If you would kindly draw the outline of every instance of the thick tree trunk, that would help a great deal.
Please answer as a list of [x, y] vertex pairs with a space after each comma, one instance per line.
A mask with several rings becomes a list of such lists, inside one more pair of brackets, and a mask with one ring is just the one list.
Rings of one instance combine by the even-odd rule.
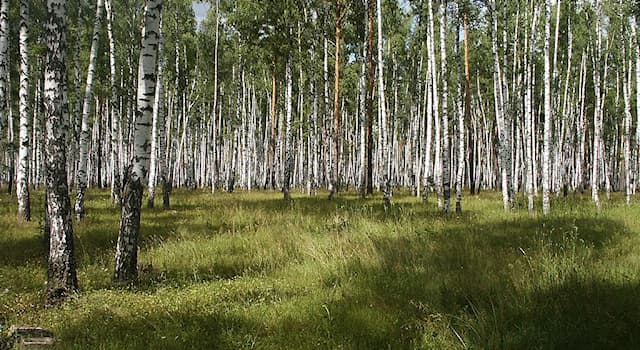
[[18, 220], [22, 221], [30, 221], [30, 206], [29, 183], [28, 179], [29, 171], [29, 155], [30, 151], [29, 128], [30, 117], [29, 112], [29, 53], [27, 44], [28, 36], [28, 27], [29, 5], [27, 0], [20, 0], [20, 32], [19, 36], [20, 66], [20, 80], [19, 103], [20, 120], [19, 125], [19, 148], [16, 186], [18, 201]]
[[47, 299], [51, 302], [61, 301], [73, 294], [78, 289], [75, 263], [71, 211], [71, 205], [68, 191], [66, 167], [66, 137], [67, 123], [65, 90], [66, 86], [66, 72], [65, 59], [66, 39], [65, 35], [66, 27], [65, 15], [66, 5], [64, 0], [47, 0], [47, 16], [48, 20], [46, 28], [47, 58], [45, 69], [45, 92], [46, 144], [47, 209], [50, 219], [50, 231], [48, 268]]
[[137, 254], [140, 225], [140, 215], [143, 190], [142, 185], [148, 174], [150, 153], [149, 140], [149, 134], [153, 112], [155, 96], [157, 47], [160, 34], [159, 26], [161, 13], [162, 0], [145, 0], [144, 23], [141, 50], [139, 58], [137, 104], [133, 156], [125, 180], [125, 189], [123, 197], [122, 219], [117, 243], [116, 256], [115, 279], [119, 281], [133, 281], [137, 276]]

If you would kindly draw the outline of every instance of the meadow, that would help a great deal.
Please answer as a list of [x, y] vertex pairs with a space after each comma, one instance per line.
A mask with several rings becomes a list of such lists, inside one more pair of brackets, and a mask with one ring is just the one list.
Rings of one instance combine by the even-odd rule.
[[43, 192], [32, 193], [33, 223], [17, 224], [15, 199], [0, 193], [0, 325], [3, 335], [10, 325], [36, 325], [52, 329], [57, 339], [56, 349], [625, 349], [640, 348], [640, 207], [635, 201], [628, 208], [618, 196], [603, 202], [603, 212], [597, 214], [588, 194], [553, 199], [551, 216], [528, 216], [524, 198], [514, 213], [504, 214], [499, 193], [488, 192], [464, 197], [462, 214], [443, 215], [437, 208], [433, 196], [427, 204], [407, 193], [395, 193], [391, 210], [384, 211], [379, 197], [362, 200], [355, 194], [341, 194], [335, 201], [327, 201], [325, 192], [311, 198], [294, 191], [292, 203], [285, 203], [280, 192], [211, 193], [207, 190], [175, 190], [171, 210], [143, 209], [139, 260], [142, 267], [138, 283], [130, 287], [112, 282], [115, 246], [120, 216], [106, 190], [89, 189], [86, 221], [73, 223], [80, 293], [63, 305], [48, 306], [43, 302], [46, 284], [46, 248], [42, 232]]

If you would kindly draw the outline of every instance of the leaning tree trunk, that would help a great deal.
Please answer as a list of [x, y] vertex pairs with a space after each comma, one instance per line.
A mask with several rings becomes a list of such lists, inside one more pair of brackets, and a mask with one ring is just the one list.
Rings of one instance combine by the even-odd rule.
[[77, 191], [75, 207], [75, 212], [78, 220], [84, 219], [85, 211], [84, 199], [88, 180], [87, 173], [88, 151], [88, 145], [90, 136], [89, 125], [89, 116], [91, 112], [93, 89], [93, 82], [96, 69], [96, 62], [99, 39], [99, 34], [101, 27], [102, 11], [104, 0], [97, 0], [96, 13], [94, 24], [88, 69], [86, 81], [81, 123], [80, 144], [80, 151], [79, 166], [77, 180]]
[[29, 172], [29, 155], [30, 151], [29, 128], [29, 124], [30, 118], [28, 104], [29, 92], [29, 71], [28, 48], [27, 44], [28, 36], [28, 0], [20, 0], [20, 32], [19, 36], [20, 66], [20, 80], [19, 103], [20, 120], [19, 125], [19, 144], [18, 165], [16, 182], [16, 186], [18, 201], [18, 220], [30, 221], [30, 207], [29, 184], [28, 178]]
[[68, 127], [67, 120], [65, 92], [66, 86], [66, 74], [65, 57], [66, 41], [65, 0], [47, 0], [47, 20], [46, 30], [47, 58], [45, 69], [44, 107], [46, 123], [46, 157], [47, 211], [50, 219], [47, 297], [50, 302], [61, 301], [77, 291], [77, 279], [74, 255], [74, 251], [71, 206], [68, 190], [66, 166], [66, 135]]
[[140, 228], [141, 206], [143, 194], [143, 184], [148, 174], [150, 153], [149, 140], [149, 134], [155, 99], [156, 67], [157, 48], [160, 34], [159, 28], [162, 4], [162, 0], [146, 0], [145, 5], [141, 49], [139, 59], [137, 101], [133, 155], [125, 176], [125, 185], [123, 195], [122, 217], [116, 252], [115, 280], [120, 281], [134, 281], [137, 277], [137, 253]]

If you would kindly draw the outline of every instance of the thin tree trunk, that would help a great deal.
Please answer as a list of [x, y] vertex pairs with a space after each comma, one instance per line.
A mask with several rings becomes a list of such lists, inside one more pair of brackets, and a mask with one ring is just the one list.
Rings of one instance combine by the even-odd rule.
[[496, 0], [490, 0], [490, 5], [492, 13], [492, 48], [494, 59], [494, 95], [496, 119], [498, 125], [500, 156], [500, 164], [502, 183], [503, 207], [506, 212], [510, 211], [511, 207], [511, 163], [510, 132], [511, 124], [507, 123], [503, 112], [504, 102], [503, 93], [502, 74], [500, 62], [500, 55], [498, 51], [497, 36], [497, 15]]
[[213, 172], [211, 184], [211, 190], [213, 194], [216, 188], [218, 173], [219, 170], [216, 161], [216, 154], [218, 147], [217, 133], [218, 133], [216, 122], [217, 118], [218, 96], [218, 56], [219, 34], [219, 24], [220, 20], [219, 5], [219, 0], [216, 0], [216, 28], [215, 33], [214, 56], [214, 85], [212, 115], [212, 151], [214, 159], [213, 163]]
[[[9, 0], [0, 0], [0, 158], [4, 151], [4, 143], [3, 139], [5, 134], [3, 130], [7, 118], [8, 96], [9, 92], [8, 81], [9, 69], [8, 58], [8, 43], [9, 31], [8, 24]], [[0, 185], [2, 182], [2, 173], [0, 173]], [[0, 169], [5, 165], [0, 162]]]
[[366, 126], [367, 130], [366, 135], [367, 135], [366, 166], [367, 167], [366, 174], [366, 191], [369, 195], [373, 194], [373, 153], [374, 143], [373, 134], [374, 112], [373, 98], [374, 90], [374, 66], [373, 59], [374, 25], [374, 4], [373, 0], [367, 0], [367, 70], [368, 68], [367, 79], [366, 108], [367, 117]]
[[115, 41], [113, 31], [113, 23], [114, 15], [111, 0], [105, 0], [105, 8], [107, 20], [107, 28], [109, 44], [110, 80], [111, 97], [110, 101], [111, 121], [111, 150], [110, 157], [111, 169], [111, 187], [112, 199], [119, 208], [121, 204], [120, 191], [121, 181], [120, 177], [121, 169], [119, 160], [121, 148], [119, 135], [120, 131], [120, 116], [118, 108], [118, 93], [116, 83], [116, 62]]
[[450, 198], [451, 194], [450, 183], [450, 153], [449, 130], [448, 97], [448, 72], [446, 46], [446, 27], [447, 23], [446, 14], [446, 1], [442, 0], [439, 8], [440, 26], [440, 46], [441, 70], [442, 92], [442, 172], [443, 197], [444, 203], [443, 210], [446, 215], [450, 210]]
[[78, 220], [82, 220], [85, 215], [85, 208], [84, 199], [88, 180], [87, 173], [87, 169], [89, 134], [89, 116], [91, 112], [91, 107], [93, 98], [93, 83], [96, 67], [96, 62], [99, 39], [99, 34], [101, 26], [102, 15], [104, 0], [97, 0], [95, 17], [89, 61], [82, 112], [80, 142], [80, 149], [79, 166], [77, 180], [77, 191], [75, 207], [75, 212]]
[[341, 19], [342, 21], [341, 4], [341, 0], [336, 0], [336, 21], [335, 44], [335, 57], [334, 80], [334, 119], [335, 123], [333, 133], [333, 138], [335, 150], [334, 152], [332, 182], [333, 184], [329, 196], [329, 200], [333, 199], [339, 190], [340, 174], [340, 163], [342, 143], [342, 125], [340, 103], [340, 58], [342, 28]]
[[162, 161], [163, 155], [159, 155], [158, 148], [162, 149], [159, 139], [163, 133], [162, 127], [163, 123], [163, 118], [161, 108], [163, 89], [163, 79], [164, 63], [163, 52], [164, 42], [162, 32], [162, 20], [159, 26], [158, 53], [158, 61], [157, 74], [152, 121], [151, 144], [151, 150], [150, 169], [148, 185], [148, 190], [147, 207], [154, 208], [155, 192], [158, 174], [160, 174], [161, 180], [161, 184], [164, 190], [166, 180], [164, 173], [164, 162]]
[[[465, 119], [470, 123], [470, 105], [471, 101], [470, 92], [469, 52], [468, 42], [469, 40], [468, 23], [468, 13], [465, 11], [463, 19], [464, 31], [464, 69], [465, 81], [464, 112], [460, 111], [458, 113], [458, 165], [456, 177], [456, 213], [462, 213], [462, 198], [463, 176], [465, 165], [465, 125], [464, 123]], [[471, 162], [469, 167], [471, 176], [475, 173], [471, 168], [473, 167], [473, 162]], [[471, 150], [468, 157], [473, 158], [473, 150]], [[461, 89], [460, 82], [461, 78], [458, 78], [459, 91]], [[475, 182], [470, 182], [470, 187], [474, 186]], [[459, 99], [462, 99], [461, 90], [459, 94]], [[471, 191], [473, 194], [475, 190], [472, 187]]]
[[545, 0], [545, 30], [544, 53], [544, 125], [543, 156], [542, 172], [543, 192], [543, 214], [548, 216], [550, 209], [550, 193], [551, 181], [550, 177], [551, 157], [551, 137], [552, 133], [551, 126], [552, 119], [551, 90], [551, 82], [550, 51], [550, 32], [551, 8], [550, 0]]
[[381, 0], [377, 0], [377, 30], [378, 42], [377, 46], [378, 64], [379, 110], [381, 126], [380, 126], [382, 135], [381, 154], [382, 168], [383, 194], [383, 203], [386, 208], [390, 207], [391, 201], [391, 181], [389, 171], [389, 166], [390, 160], [388, 154], [387, 116], [385, 95], [384, 86], [384, 69], [383, 46], [382, 23], [382, 4]]
[[635, 163], [634, 171], [635, 175], [634, 182], [634, 192], [640, 182], [640, 105], [640, 37], [637, 30], [638, 26], [639, 16], [635, 16], [630, 18], [631, 33], [633, 38], [631, 42], [635, 44], [631, 46], [635, 48], [633, 53], [635, 57], [635, 70], [636, 92], [636, 120], [635, 141], [635, 145], [634, 149], [636, 153], [634, 157]]
[[29, 172], [29, 152], [30, 154], [29, 125], [30, 118], [29, 111], [29, 53], [27, 43], [28, 37], [29, 5], [27, 0], [20, 0], [20, 31], [19, 29], [20, 73], [19, 110], [20, 114], [19, 141], [19, 148], [16, 187], [18, 199], [18, 221], [30, 221], [30, 201], [28, 176]]
[[291, 58], [288, 58], [286, 64], [285, 81], [286, 79], [286, 90], [285, 101], [286, 105], [285, 134], [285, 168], [283, 186], [284, 199], [288, 202], [291, 198], [290, 193], [290, 189], [292, 170], [293, 163], [292, 136], [291, 124], [292, 122], [292, 81]]
[[598, 194], [599, 182], [599, 171], [601, 160], [601, 142], [602, 120], [601, 85], [601, 79], [600, 68], [602, 49], [601, 22], [600, 0], [596, 0], [596, 44], [593, 60], [593, 80], [595, 97], [594, 116], [594, 128], [592, 153], [593, 153], [591, 182], [592, 190], [592, 198], [598, 211], [600, 211], [600, 202]]

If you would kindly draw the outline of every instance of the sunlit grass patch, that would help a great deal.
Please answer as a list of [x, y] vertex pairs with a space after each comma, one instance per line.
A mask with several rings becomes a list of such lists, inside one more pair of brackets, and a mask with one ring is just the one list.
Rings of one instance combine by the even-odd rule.
[[[107, 190], [91, 190], [87, 198], [87, 220], [74, 224], [80, 293], [64, 306], [45, 307], [46, 251], [39, 222], [43, 210], [35, 209], [34, 223], [16, 224], [14, 200], [3, 194], [0, 220], [6, 231], [0, 238], [0, 324], [37, 324], [52, 328], [59, 340], [57, 348], [146, 349], [182, 349], [186, 348], [347, 349], [573, 348], [636, 348], [640, 342], [640, 303], [639, 208], [635, 204], [628, 208], [618, 195], [597, 215], [589, 198], [555, 198], [550, 216], [528, 215], [522, 205], [514, 213], [504, 214], [499, 193], [488, 193], [464, 198], [462, 214], [442, 215], [431, 196], [428, 204], [403, 192], [396, 193], [393, 206], [385, 211], [378, 196], [362, 200], [353, 192], [328, 202], [325, 193], [311, 198], [294, 191], [292, 203], [285, 203], [280, 192], [210, 193], [206, 190], [175, 190], [170, 210], [143, 208], [139, 258], [142, 269], [138, 283], [130, 287], [113, 284], [112, 277], [120, 211], [112, 204]], [[42, 205], [42, 192], [33, 192], [34, 203]]]

